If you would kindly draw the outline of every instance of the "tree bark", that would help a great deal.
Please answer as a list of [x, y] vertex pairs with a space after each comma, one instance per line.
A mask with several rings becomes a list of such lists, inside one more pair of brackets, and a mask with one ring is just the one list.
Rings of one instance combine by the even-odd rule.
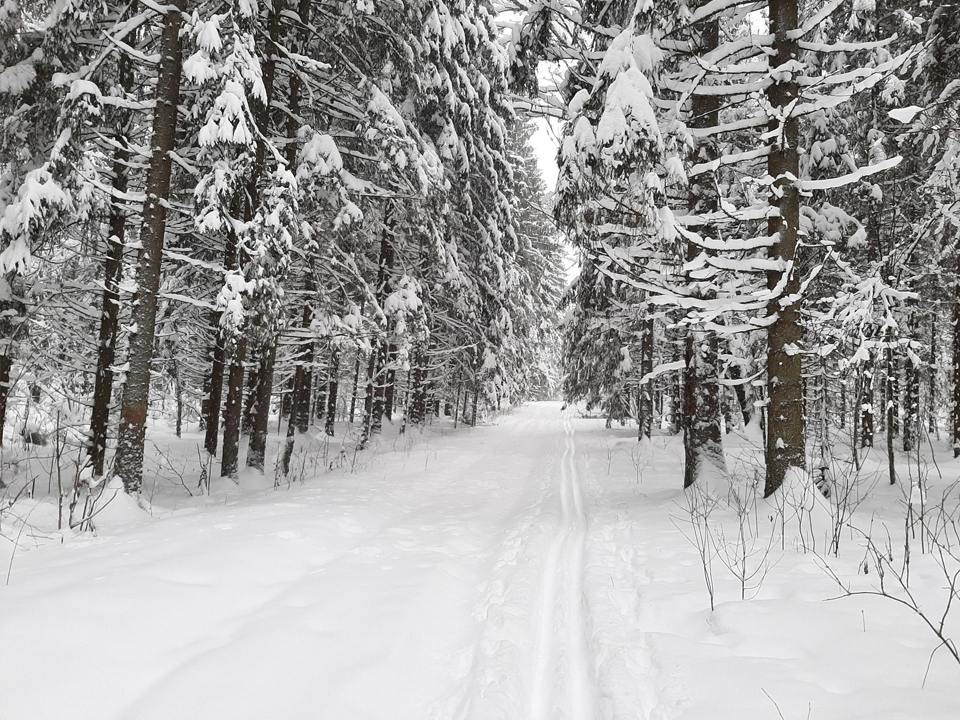
[[952, 357], [952, 368], [953, 392], [951, 414], [952, 423], [951, 424], [953, 451], [954, 458], [960, 457], [960, 253], [958, 251], [956, 261], [956, 277], [954, 285], [954, 293], [952, 313], [953, 334]]
[[327, 394], [327, 404], [324, 429], [327, 436], [333, 437], [335, 433], [335, 426], [338, 396], [338, 382], [340, 354], [338, 349], [334, 348], [331, 352], [328, 389]]
[[384, 399], [384, 409], [383, 413], [388, 420], [392, 421], [395, 400], [396, 384], [396, 371], [395, 366], [398, 350], [396, 344], [390, 343], [387, 352], [387, 368], [385, 380]]
[[[644, 437], [651, 438], [654, 411], [652, 385], [652, 381], [649, 381], [639, 388], [638, 409], [638, 439]], [[654, 322], [646, 313], [641, 325], [640, 362], [639, 371], [642, 377], [652, 373], [654, 358]]]
[[[774, 318], [768, 330], [767, 373], [768, 403], [766, 443], [766, 473], [764, 495], [768, 498], [780, 488], [790, 468], [803, 469], [805, 464], [805, 424], [800, 351], [801, 337], [798, 294], [800, 287], [798, 274], [792, 271], [785, 277], [783, 269], [767, 273], [767, 287], [776, 294], [768, 307], [768, 314]], [[796, 117], [789, 116], [783, 121], [782, 138], [773, 138], [768, 157], [768, 173], [774, 180], [776, 192], [771, 194], [770, 202], [779, 209], [778, 216], [768, 220], [768, 234], [778, 238], [769, 251], [770, 258], [784, 264], [793, 263], [797, 256], [800, 205], [798, 188], [791, 178], [799, 178], [799, 125]], [[797, 59], [798, 41], [789, 34], [798, 27], [798, 0], [769, 0], [768, 4], [774, 54], [770, 61], [772, 68]], [[791, 106], [798, 96], [798, 87], [792, 75], [777, 80], [767, 89], [767, 98], [774, 112], [792, 112]], [[772, 132], [778, 131], [778, 120], [771, 120], [767, 129]]]
[[210, 375], [206, 378], [207, 395], [204, 402], [204, 423], [205, 431], [204, 448], [211, 457], [216, 454], [218, 447], [222, 401], [223, 397], [223, 378], [226, 362], [226, 339], [224, 330], [220, 326], [220, 319], [221, 313], [214, 311], [211, 315], [211, 324], [214, 329], [214, 345], [212, 351]]
[[[424, 422], [426, 414], [427, 354], [420, 344], [414, 352], [414, 359], [410, 381], [411, 385], [409, 398], [408, 417], [410, 424], [419, 425]], [[465, 417], [465, 411], [461, 414]]]
[[269, 413], [273, 384], [273, 378], [276, 353], [276, 341], [268, 344], [262, 351], [257, 376], [258, 380], [252, 392], [256, 396], [254, 403], [255, 411], [253, 415], [251, 431], [246, 460], [246, 465], [262, 472], [265, 467], [266, 448], [268, 433]]
[[351, 400], [349, 410], [349, 421], [351, 424], [355, 422], [355, 414], [359, 390], [359, 378], [361, 362], [361, 353], [359, 344], [356, 349], [352, 388]]
[[138, 493], [141, 489], [146, 419], [150, 385], [150, 375], [155, 337], [156, 315], [166, 221], [165, 203], [169, 198], [171, 174], [171, 153], [176, 138], [177, 116], [180, 93], [181, 57], [180, 25], [188, 0], [172, 0], [165, 15], [160, 46], [160, 60], [151, 145], [152, 151], [146, 184], [146, 199], [140, 236], [142, 248], [137, 274], [137, 300], [132, 315], [134, 329], [129, 338], [128, 374], [123, 394], [116, 461], [116, 468], [127, 493]]
[[253, 429], [257, 412], [257, 403], [259, 395], [260, 374], [264, 354], [268, 349], [261, 347], [251, 360], [251, 369], [247, 376], [247, 386], [241, 424], [241, 435], [248, 435]]
[[[101, 477], [104, 471], [106, 445], [113, 385], [113, 367], [115, 360], [120, 302], [119, 287], [125, 237], [126, 217], [120, 196], [126, 193], [127, 187], [129, 152], [118, 132], [116, 139], [119, 146], [114, 155], [112, 193], [106, 256], [104, 263], [104, 285], [98, 341], [98, 352], [89, 435], [89, 456], [94, 476]], [[125, 88], [130, 82], [123, 79], [130, 74], [127, 69], [129, 61], [123, 54], [119, 60], [121, 81]]]
[[[250, 418], [246, 421], [250, 435], [246, 464], [262, 472], [265, 465], [266, 446], [279, 328], [279, 318], [272, 317], [258, 338], [258, 363], [252, 372], [250, 394]], [[256, 122], [263, 134], [269, 131], [269, 114], [273, 101], [281, 14], [284, 10], [284, 0], [273, 0], [268, 11], [268, 34], [262, 66], [262, 75], [264, 91], [264, 100], [256, 104]], [[259, 197], [259, 182], [266, 169], [266, 144], [262, 135], [257, 139], [254, 166], [248, 189], [250, 207], [249, 216], [253, 215], [253, 204]]]
[[872, 448], [874, 444], [874, 389], [873, 385], [874, 373], [873, 353], [871, 357], [867, 359], [859, 375], [858, 382], [859, 389], [857, 393], [858, 407], [854, 409], [859, 418], [860, 436], [858, 444], [860, 448]]
[[[683, 400], [683, 431], [685, 454], [683, 486], [688, 488], [698, 479], [705, 464], [709, 463], [726, 473], [722, 444], [720, 390], [718, 375], [719, 343], [715, 332], [688, 327], [684, 343]], [[718, 209], [719, 201], [715, 179], [711, 173], [693, 180], [689, 189], [689, 205], [692, 212], [706, 215]], [[716, 126], [719, 122], [719, 97], [704, 95], [694, 95], [691, 102], [691, 127], [704, 128]], [[705, 24], [696, 45], [703, 54], [716, 48], [719, 41], [719, 22], [714, 20]], [[694, 152], [694, 161], [699, 162], [713, 160], [718, 154], [712, 143], [707, 139]], [[702, 251], [691, 241], [687, 247], [687, 261], [696, 258]], [[712, 290], [702, 290], [691, 283], [699, 296], [709, 299], [716, 296]], [[692, 228], [696, 232], [709, 235], [713, 232], [709, 226]]]
[[227, 396], [223, 414], [224, 423], [223, 440], [223, 447], [221, 461], [221, 477], [237, 478], [239, 468], [239, 443], [242, 419], [244, 366], [247, 342], [245, 337], [241, 337], [236, 340], [227, 380]]

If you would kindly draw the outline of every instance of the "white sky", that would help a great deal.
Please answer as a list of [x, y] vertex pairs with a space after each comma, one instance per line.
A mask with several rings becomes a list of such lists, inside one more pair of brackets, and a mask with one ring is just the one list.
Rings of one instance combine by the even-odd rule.
[[555, 188], [558, 172], [556, 161], [558, 142], [557, 134], [559, 130], [556, 122], [545, 119], [536, 119], [534, 122], [537, 127], [535, 134], [531, 138], [531, 144], [534, 151], [548, 191], [552, 192]]

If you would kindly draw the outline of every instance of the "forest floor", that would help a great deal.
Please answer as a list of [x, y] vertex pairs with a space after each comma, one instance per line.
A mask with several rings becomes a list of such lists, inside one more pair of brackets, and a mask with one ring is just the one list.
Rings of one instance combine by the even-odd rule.
[[[954, 719], [960, 716], [960, 667], [938, 641], [917, 614], [887, 597], [841, 595], [839, 581], [869, 590], [878, 578], [863, 535], [896, 558], [890, 568], [902, 566], [907, 492], [884, 482], [879, 448], [866, 466], [849, 506], [838, 553], [829, 547], [831, 501], [811, 500], [793, 486], [779, 505], [751, 497], [740, 513], [726, 499], [732, 486], [713, 481], [714, 498], [679, 490], [683, 450], [678, 437], [659, 436], [639, 444], [632, 428], [612, 428], [549, 402], [516, 409], [477, 429], [437, 426], [423, 434], [386, 435], [362, 463], [325, 461], [282, 488], [215, 488], [211, 495], [186, 496], [195, 479], [167, 478], [153, 497], [152, 516], [119, 502], [98, 520], [95, 534], [37, 529], [52, 509], [36, 504], [28, 524], [22, 503], [0, 521], [0, 720], [120, 719], [501, 720], [829, 719]], [[912, 534], [910, 589], [937, 623], [949, 591], [922, 529]], [[960, 465], [943, 457], [937, 474], [924, 466], [929, 498], [955, 495]], [[727, 465], [741, 478], [755, 477], [755, 450], [747, 435], [732, 443]], [[958, 638], [960, 623], [948, 616], [943, 632]], [[940, 512], [944, 543], [952, 519]], [[707, 580], [714, 589], [715, 609], [711, 610]]]

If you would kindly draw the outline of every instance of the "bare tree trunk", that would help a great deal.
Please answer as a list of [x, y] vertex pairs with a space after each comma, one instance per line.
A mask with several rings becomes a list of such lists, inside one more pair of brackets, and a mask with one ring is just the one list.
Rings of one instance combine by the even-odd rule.
[[356, 351], [353, 378], [351, 400], [349, 408], [349, 422], [352, 424], [355, 420], [355, 413], [359, 390], [359, 378], [361, 362], [361, 353], [358, 345]]
[[142, 248], [137, 274], [137, 299], [131, 316], [136, 332], [130, 333], [128, 372], [123, 394], [116, 461], [116, 468], [127, 493], [138, 493], [141, 487], [145, 432], [155, 334], [156, 315], [166, 220], [166, 202], [169, 198], [171, 174], [171, 153], [176, 138], [177, 116], [180, 92], [181, 56], [180, 25], [188, 0], [171, 0], [165, 16], [160, 46], [160, 61], [153, 121], [152, 152], [146, 185], [146, 199], [140, 236]]
[[[119, 291], [125, 235], [126, 219], [121, 197], [127, 190], [129, 152], [118, 132], [116, 139], [119, 146], [114, 153], [112, 195], [106, 257], [104, 264], [104, 285], [98, 341], [98, 355], [90, 425], [89, 454], [94, 476], [103, 476], [113, 383], [113, 366], [115, 361], [120, 301]], [[123, 79], [129, 75], [128, 69], [129, 61], [122, 53], [119, 61], [121, 82], [126, 87], [130, 82]]]
[[[795, 271], [785, 278], [782, 271], [769, 271], [766, 284], [771, 291], [783, 284], [767, 311], [774, 319], [768, 329], [767, 376], [768, 399], [765, 496], [769, 497], [781, 487], [789, 468], [805, 468], [805, 426], [800, 347], [802, 340], [798, 302], [799, 278]], [[775, 181], [775, 191], [769, 201], [779, 209], [779, 214], [768, 221], [768, 234], [778, 238], [769, 251], [771, 259], [787, 264], [796, 260], [799, 228], [799, 191], [793, 179], [799, 178], [799, 126], [797, 118], [788, 115], [782, 126], [782, 137], [773, 139], [768, 158], [768, 173]], [[798, 0], [768, 0], [774, 54], [769, 61], [773, 68], [796, 60], [798, 55], [797, 40], [789, 34], [798, 27]], [[774, 112], [790, 113], [798, 95], [798, 88], [792, 74], [785, 74], [768, 87], [767, 98]], [[768, 126], [769, 131], [777, 133], [778, 121], [773, 119]], [[780, 302], [784, 299], [790, 299], [786, 305]]]
[[936, 314], [931, 313], [930, 342], [930, 360], [928, 370], [928, 433], [932, 435], [936, 433], [939, 438], [937, 423], [937, 392], [936, 381], [937, 369], [939, 362], [939, 350], [937, 342], [938, 338], [937, 333], [937, 319]]
[[[377, 338], [373, 345], [368, 372], [367, 394], [368, 398], [365, 407], [364, 433], [361, 442], [361, 447], [365, 446], [369, 437], [381, 433], [382, 420], [386, 407], [388, 378], [387, 373], [390, 360], [390, 349], [389, 336], [392, 329], [389, 319], [384, 319], [381, 327], [382, 337]], [[388, 204], [384, 212], [384, 228], [381, 238], [377, 283], [377, 304], [382, 309], [385, 301], [391, 290], [391, 275], [394, 263], [394, 248], [391, 241], [393, 230], [393, 208]]]
[[[726, 468], [723, 454], [718, 373], [719, 346], [716, 333], [687, 327], [684, 345], [683, 398], [683, 430], [685, 454], [683, 486], [689, 488], [698, 478], [706, 462], [725, 472]], [[708, 214], [720, 206], [713, 173], [693, 179], [689, 189], [689, 206], [693, 213]], [[695, 94], [692, 99], [690, 126], [698, 128], [714, 127], [719, 123], [719, 97]], [[705, 53], [716, 48], [719, 40], [719, 22], [714, 20], [705, 24], [697, 44], [699, 50]], [[706, 140], [695, 150], [694, 159], [698, 162], [713, 160], [719, 153], [710, 141]], [[691, 260], [699, 255], [701, 249], [691, 242], [687, 248], [687, 259]], [[716, 295], [710, 290], [702, 291], [693, 284], [697, 294], [708, 299]], [[708, 236], [713, 231], [707, 226], [692, 229]]]
[[[306, 365], [310, 358], [310, 345], [300, 349], [296, 357], [292, 391], [290, 392], [291, 403], [282, 462], [282, 471], [285, 476], [289, 473], [289, 464], [295, 444], [296, 429], [301, 422], [300, 418], [304, 402], [305, 393], [304, 388], [309, 386], [310, 381], [307, 372]], [[312, 317], [312, 309], [308, 306], [304, 306], [301, 321], [301, 328], [309, 329]]]
[[[644, 437], [651, 438], [653, 417], [654, 411], [652, 385], [652, 380], [640, 387], [638, 415], [638, 439]], [[653, 369], [654, 355], [654, 322], [647, 314], [642, 321], [640, 352], [640, 370], [641, 377], [651, 374]]]
[[241, 423], [241, 435], [248, 435], [253, 428], [257, 411], [257, 403], [259, 395], [258, 389], [260, 373], [265, 349], [260, 347], [259, 352], [252, 354], [250, 371], [247, 375], [247, 385]]
[[298, 432], [302, 434], [308, 432], [311, 420], [310, 403], [314, 377], [313, 366], [317, 352], [313, 342], [305, 349], [305, 360], [302, 366], [302, 380], [298, 395], [294, 395], [294, 402], [291, 415], [291, 420], [295, 425]]
[[874, 415], [874, 389], [873, 385], [874, 375], [874, 364], [873, 353], [866, 361], [858, 377], [859, 390], [857, 394], [859, 405], [855, 410], [860, 420], [860, 435], [859, 448], [872, 448], [874, 443], [875, 420]]
[[226, 338], [224, 330], [220, 326], [220, 312], [214, 311], [211, 315], [211, 324], [214, 329], [214, 345], [212, 351], [212, 358], [211, 371], [206, 381], [207, 389], [207, 395], [204, 402], [204, 420], [205, 434], [204, 447], [207, 453], [212, 456], [216, 454], [218, 447], [222, 401], [223, 397], [223, 379], [226, 363]]
[[256, 395], [254, 403], [255, 412], [253, 414], [251, 431], [246, 460], [246, 465], [262, 472], [265, 467], [266, 444], [268, 435], [269, 413], [272, 393], [274, 368], [276, 355], [276, 340], [263, 348], [257, 373], [258, 381], [250, 393]]
[[478, 417], [479, 384], [479, 379], [475, 382], [473, 398], [472, 403], [472, 413], [471, 426], [476, 426]]
[[11, 324], [4, 318], [0, 323], [0, 329], [3, 333], [4, 345], [0, 354], [0, 445], [2, 445], [7, 407], [10, 387], [10, 378], [13, 361], [12, 350], [12, 333], [9, 329]]
[[920, 415], [920, 369], [907, 357], [905, 365], [905, 396], [904, 400], [905, 410], [902, 433], [903, 447], [904, 451], [909, 452], [915, 449], [919, 443]]
[[392, 421], [395, 398], [396, 384], [396, 372], [395, 365], [398, 352], [397, 346], [391, 343], [388, 348], [387, 359], [387, 368], [385, 381], [384, 400], [384, 414], [388, 420]]
[[[271, 316], [266, 319], [249, 343], [251, 351], [255, 351], [256, 362], [252, 364], [248, 381], [247, 402], [242, 414], [241, 431], [250, 434], [246, 465], [263, 472], [265, 461], [266, 445], [276, 352], [277, 332], [276, 318]], [[265, 46], [261, 51], [264, 58], [262, 65], [263, 98], [255, 103], [254, 111], [256, 124], [261, 132], [257, 137], [252, 171], [248, 180], [244, 209], [245, 219], [249, 221], [255, 214], [259, 203], [260, 181], [266, 171], [266, 144], [262, 134], [269, 131], [269, 113], [273, 102], [280, 15], [284, 9], [283, 0], [273, 0], [267, 11], [268, 33]], [[231, 386], [228, 390], [228, 399], [233, 389], [234, 371], [231, 367]], [[225, 428], [224, 452], [227, 453], [227, 433]], [[231, 458], [235, 451], [231, 448], [230, 452]], [[230, 442], [235, 442], [231, 435]]]
[[[419, 425], [424, 422], [426, 414], [427, 352], [419, 345], [414, 352], [414, 360], [411, 372], [408, 415], [410, 424]], [[463, 415], [465, 416], [465, 409]]]
[[371, 435], [371, 427], [373, 416], [374, 375], [376, 364], [376, 357], [378, 353], [377, 348], [372, 348], [369, 355], [367, 366], [367, 379], [364, 397], [364, 409], [362, 427], [360, 438], [358, 444], [359, 448], [364, 449]]
[[335, 432], [335, 424], [337, 408], [339, 383], [338, 384], [340, 352], [337, 348], [332, 348], [331, 355], [327, 396], [327, 404], [325, 422], [325, 433], [329, 436], [334, 436]]
[[183, 415], [184, 408], [183, 395], [183, 388], [179, 363], [174, 358], [173, 362], [173, 372], [172, 372], [175, 389], [176, 405], [176, 418], [175, 433], [177, 438], [182, 437]]
[[224, 421], [223, 446], [221, 461], [221, 477], [237, 478], [239, 468], [239, 443], [241, 428], [243, 392], [244, 365], [246, 353], [246, 337], [240, 337], [236, 341], [227, 381], [227, 396], [223, 414]]
[[951, 416], [953, 451], [954, 457], [960, 457], [960, 252], [957, 253], [957, 264], [952, 313], [953, 333], [952, 360], [953, 390]]

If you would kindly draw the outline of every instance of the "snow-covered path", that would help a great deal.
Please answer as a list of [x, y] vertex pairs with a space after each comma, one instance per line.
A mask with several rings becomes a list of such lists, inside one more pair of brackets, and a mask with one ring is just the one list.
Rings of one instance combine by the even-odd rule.
[[[527, 407], [500, 419], [497, 425], [462, 431], [378, 456], [359, 474], [321, 477], [304, 487], [186, 511], [102, 537], [19, 554], [11, 583], [0, 595], [0, 677], [17, 680], [0, 695], [0, 717], [6, 720], [76, 717], [120, 718], [191, 717], [201, 707], [205, 717], [347, 718], [514, 717], [591, 718], [591, 670], [584, 629], [582, 592], [586, 517], [574, 459], [576, 434], [555, 403]], [[48, 667], [22, 668], [15, 648], [28, 643], [42, 646], [36, 654], [50, 658]], [[484, 681], [495, 677], [516, 688], [498, 700]], [[52, 693], [49, 676], [59, 677]]]
[[[725, 720], [774, 717], [849, 720], [956, 719], [955, 668], [940, 657], [924, 672], [935, 644], [916, 619], [881, 600], [822, 602], [837, 591], [813, 556], [795, 549], [750, 556], [765, 574], [747, 599], [718, 559], [713, 567], [717, 609], [710, 611], [699, 554], [683, 535], [689, 531], [680, 482], [678, 437], [661, 437], [639, 444], [631, 427], [606, 429], [603, 421], [561, 412], [557, 403], [528, 404], [483, 428], [431, 431], [428, 437], [390, 439], [355, 472], [325, 472], [295, 488], [200, 499], [156, 519], [143, 518], [126, 528], [104, 523], [97, 538], [85, 535], [18, 551], [8, 587], [0, 586], [0, 720], [190, 720]], [[845, 569], [856, 576], [860, 555], [855, 553]], [[892, 506], [885, 487], [876, 502]]]

